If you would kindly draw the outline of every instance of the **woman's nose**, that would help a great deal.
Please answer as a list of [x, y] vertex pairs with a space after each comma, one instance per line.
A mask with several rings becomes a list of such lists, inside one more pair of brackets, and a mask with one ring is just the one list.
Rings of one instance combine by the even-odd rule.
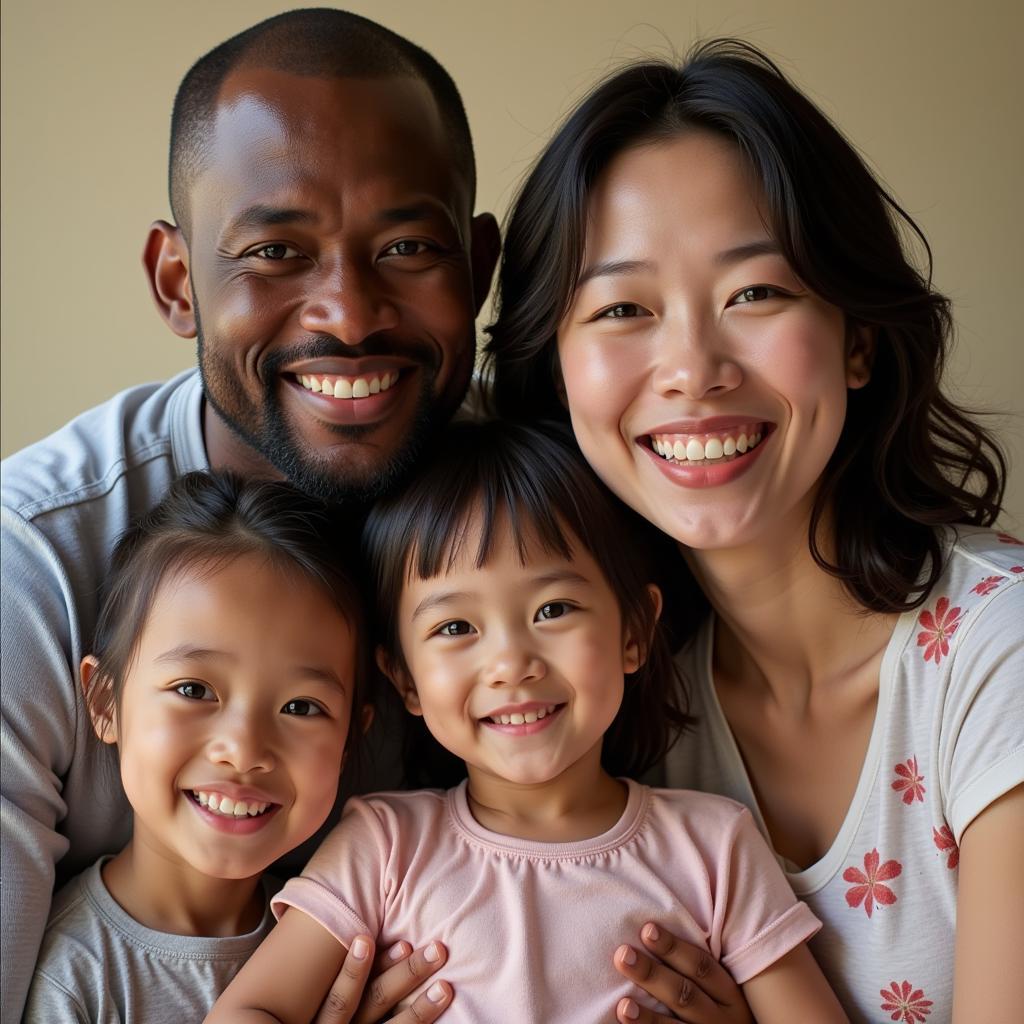
[[728, 350], [720, 333], [714, 325], [697, 318], [689, 319], [674, 318], [666, 320], [660, 327], [656, 339], [655, 359], [652, 383], [658, 393], [664, 395], [677, 394], [694, 401], [734, 390], [742, 383], [743, 375], [739, 362]]

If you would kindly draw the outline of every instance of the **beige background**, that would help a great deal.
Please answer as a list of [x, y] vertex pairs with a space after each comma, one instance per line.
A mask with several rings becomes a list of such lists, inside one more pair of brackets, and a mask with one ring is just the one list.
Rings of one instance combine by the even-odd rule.
[[[612, 64], [646, 52], [684, 51], [697, 36], [738, 34], [766, 48], [845, 130], [924, 229], [934, 249], [936, 283], [955, 299], [960, 336], [948, 379], [962, 401], [1001, 413], [996, 423], [1013, 459], [1005, 524], [1024, 528], [1024, 359], [1017, 325], [1024, 307], [1021, 248], [1024, 147], [1019, 42], [1024, 26], [1019, 0], [761, 0], [566, 0], [382, 0], [349, 4], [426, 47], [450, 70], [464, 94], [476, 142], [481, 180], [479, 206], [503, 214], [517, 181], [572, 100]], [[194, 361], [193, 347], [165, 330], [150, 305], [138, 258], [149, 221], [168, 216], [165, 169], [169, 113], [177, 82], [193, 60], [228, 35], [290, 5], [269, 0], [84, 0], [7, 0], [3, 7], [2, 450], [4, 455], [48, 433], [74, 414], [135, 383], [163, 378]]]

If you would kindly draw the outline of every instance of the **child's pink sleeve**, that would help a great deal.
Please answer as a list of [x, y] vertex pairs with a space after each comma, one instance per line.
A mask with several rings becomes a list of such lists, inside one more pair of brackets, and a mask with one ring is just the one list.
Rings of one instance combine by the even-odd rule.
[[760, 973], [818, 931], [822, 924], [804, 903], [797, 900], [782, 870], [755, 824], [748, 810], [744, 809], [736, 818], [730, 843], [724, 844], [717, 872], [714, 931], [720, 936], [721, 962], [740, 985]]
[[319, 923], [347, 948], [357, 934], [379, 935], [383, 922], [387, 871], [390, 860], [390, 845], [371, 804], [355, 796], [346, 805], [340, 822], [329, 834], [298, 877], [288, 881], [272, 900], [272, 910], [279, 920], [290, 906], [301, 910]]

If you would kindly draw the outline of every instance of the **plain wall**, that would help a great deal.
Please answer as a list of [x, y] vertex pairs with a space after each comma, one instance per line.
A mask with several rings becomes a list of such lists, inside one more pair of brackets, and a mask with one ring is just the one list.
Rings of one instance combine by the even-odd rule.
[[[349, 5], [425, 46], [448, 68], [463, 92], [475, 138], [480, 172], [479, 207], [503, 215], [519, 179], [572, 101], [613, 64], [647, 53], [683, 52], [697, 37], [737, 34], [765, 48], [844, 130], [926, 232], [934, 251], [935, 283], [954, 299], [959, 337], [947, 378], [961, 402], [1001, 413], [996, 425], [1012, 459], [1005, 526], [1024, 526], [1024, 426], [1021, 416], [1024, 366], [1016, 322], [1021, 307], [1022, 129], [1019, 43], [1024, 25], [1018, 0], [863, 0], [849, 4], [833, 0], [617, 0], [521, 0], [502, 4], [479, 0], [380, 0]], [[176, 338], [158, 321], [138, 261], [148, 224], [169, 214], [165, 183], [169, 112], [178, 81], [195, 58], [233, 33], [291, 5], [265, 0], [182, 0], [161, 4], [136, 0], [7, 0], [3, 7], [2, 452], [14, 451], [126, 386], [165, 377], [194, 362], [194, 345]]]

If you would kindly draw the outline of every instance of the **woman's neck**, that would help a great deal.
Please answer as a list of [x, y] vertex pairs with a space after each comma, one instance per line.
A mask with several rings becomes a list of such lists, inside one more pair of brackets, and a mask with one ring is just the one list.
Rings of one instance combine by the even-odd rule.
[[[812, 692], [855, 676], [858, 669], [877, 657], [891, 635], [897, 616], [868, 612], [846, 591], [841, 582], [816, 564], [808, 546], [807, 517], [784, 525], [771, 537], [759, 537], [756, 544], [719, 551], [683, 551], [719, 619], [715, 648], [715, 671], [731, 680], [766, 688], [778, 705], [791, 705], [795, 711], [807, 703]], [[823, 544], [827, 558], [830, 545]]]
[[114, 900], [137, 922], [150, 929], [178, 935], [219, 937], [247, 934], [258, 926], [265, 912], [265, 899], [259, 876], [242, 879], [222, 879], [204, 875], [185, 865], [170, 860], [163, 854], [134, 837], [126, 847], [102, 868], [103, 881]]
[[469, 779], [467, 793], [470, 812], [479, 824], [495, 833], [534, 841], [560, 843], [580, 841], [600, 835], [612, 828], [622, 816], [628, 799], [627, 787], [604, 771], [600, 763], [601, 743], [553, 779], [535, 784], [517, 783], [467, 764]]

